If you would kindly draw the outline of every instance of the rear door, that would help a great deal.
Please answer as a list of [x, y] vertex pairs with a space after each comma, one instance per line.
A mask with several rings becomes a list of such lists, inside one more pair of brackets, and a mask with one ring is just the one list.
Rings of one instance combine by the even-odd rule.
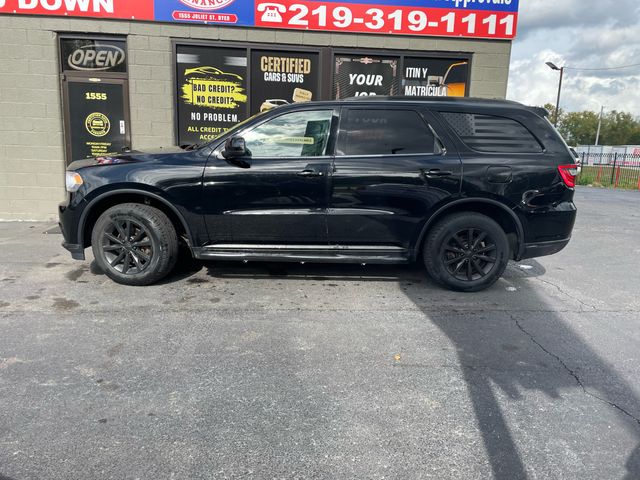
[[351, 106], [342, 109], [331, 186], [331, 196], [327, 218], [329, 242], [333, 244], [350, 245], [394, 246], [407, 250], [411, 248], [431, 212], [450, 197], [459, 195], [462, 171], [460, 159], [454, 150], [443, 145], [442, 140], [427, 120], [428, 113], [409, 106], [376, 106]]

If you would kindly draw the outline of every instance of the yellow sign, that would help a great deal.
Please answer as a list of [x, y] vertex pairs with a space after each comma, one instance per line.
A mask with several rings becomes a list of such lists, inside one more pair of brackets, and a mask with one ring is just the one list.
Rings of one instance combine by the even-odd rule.
[[242, 77], [234, 74], [226, 73], [212, 67], [198, 67], [200, 68], [189, 69], [185, 71], [185, 76], [196, 74], [201, 75], [199, 78], [195, 77], [188, 78], [186, 83], [182, 85], [182, 97], [185, 103], [197, 106], [212, 108], [216, 108], [235, 109], [247, 101], [247, 96], [242, 85]]
[[102, 137], [108, 134], [110, 130], [110, 122], [107, 116], [99, 112], [95, 112], [88, 115], [85, 121], [85, 125], [88, 132], [93, 136], [98, 137]]

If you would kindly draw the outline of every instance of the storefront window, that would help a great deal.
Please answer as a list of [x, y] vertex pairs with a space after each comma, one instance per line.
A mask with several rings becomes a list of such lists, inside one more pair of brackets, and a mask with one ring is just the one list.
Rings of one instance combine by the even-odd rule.
[[200, 46], [186, 46], [178, 45], [176, 60], [178, 124], [178, 144], [203, 143], [216, 137], [248, 117], [247, 72], [247, 59], [246, 50]]
[[356, 55], [336, 55], [335, 60], [334, 98], [340, 99], [358, 96], [383, 95], [396, 95], [396, 77], [399, 58], [390, 58]]
[[462, 97], [466, 95], [469, 72], [469, 62], [465, 59], [425, 58], [406, 57], [404, 61], [401, 94], [411, 96], [451, 96]]
[[439, 58], [412, 52], [399, 52], [395, 55], [385, 52], [350, 49], [335, 51], [331, 48], [296, 47], [291, 45], [273, 46], [242, 44], [186, 44], [176, 43], [175, 50], [177, 121], [176, 136], [178, 145], [201, 144], [213, 140], [252, 115], [292, 103], [376, 95], [441, 96], [467, 96], [470, 58], [460, 55]]
[[253, 50], [252, 55], [251, 94], [251, 113], [254, 114], [261, 111], [265, 111], [284, 104], [318, 100], [320, 96], [319, 88], [320, 80], [319, 53], [285, 52], [258, 50]]

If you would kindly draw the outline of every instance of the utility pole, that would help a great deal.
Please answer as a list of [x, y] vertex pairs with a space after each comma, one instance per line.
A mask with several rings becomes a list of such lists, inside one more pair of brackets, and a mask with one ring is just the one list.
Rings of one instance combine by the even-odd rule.
[[595, 142], [595, 145], [598, 146], [599, 142], [600, 133], [601, 129], [602, 119], [603, 116], [604, 104], [601, 108], [601, 112], [600, 112], [597, 130]]
[[550, 62], [546, 62], [546, 65], [553, 70], [560, 72], [559, 78], [559, 82], [557, 96], [556, 109], [554, 117], [554, 126], [557, 126], [559, 115], [560, 102], [563, 76], [564, 71], [565, 67], [557, 67], [554, 63]]

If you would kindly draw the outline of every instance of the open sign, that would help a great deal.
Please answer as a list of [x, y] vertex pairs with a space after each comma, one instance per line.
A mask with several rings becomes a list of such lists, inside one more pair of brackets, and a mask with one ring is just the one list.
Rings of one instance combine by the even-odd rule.
[[124, 63], [126, 58], [125, 51], [121, 48], [114, 45], [92, 44], [94, 45], [86, 45], [76, 49], [68, 57], [68, 65], [75, 70], [88, 71], [100, 71], [111, 70]]

